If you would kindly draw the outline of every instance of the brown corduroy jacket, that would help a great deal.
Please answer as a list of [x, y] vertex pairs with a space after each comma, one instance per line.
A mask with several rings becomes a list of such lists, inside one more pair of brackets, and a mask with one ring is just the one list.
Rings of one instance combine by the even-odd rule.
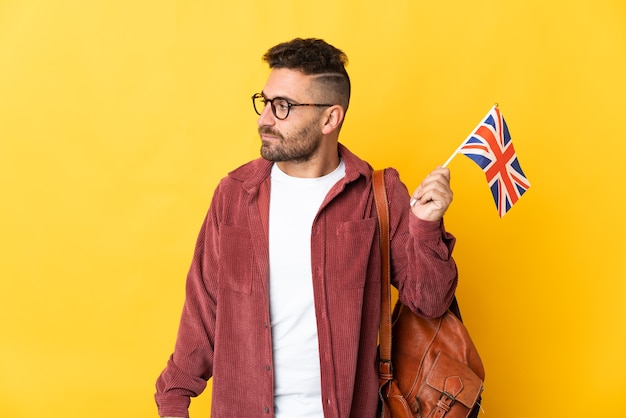
[[[196, 396], [204, 390], [208, 379], [213, 378], [211, 417], [215, 418], [252, 417], [273, 417], [273, 371], [269, 299], [268, 211], [271, 162], [257, 159], [231, 172], [218, 186], [198, 238], [194, 256], [187, 280], [187, 291], [175, 349], [157, 383], [156, 399], [161, 416], [187, 417], [190, 396]], [[325, 418], [375, 418], [378, 398], [377, 342], [380, 308], [380, 258], [378, 225], [371, 187], [371, 167], [340, 144], [339, 151], [346, 167], [346, 176], [332, 188], [320, 208], [311, 230], [311, 254], [314, 296], [318, 327], [322, 397]], [[443, 227], [443, 222], [421, 221], [410, 212], [409, 194], [395, 169], [387, 169], [386, 182], [390, 210], [392, 281], [404, 303], [421, 316], [434, 317], [442, 315], [450, 304], [457, 284], [457, 269], [451, 255], [455, 240]]]

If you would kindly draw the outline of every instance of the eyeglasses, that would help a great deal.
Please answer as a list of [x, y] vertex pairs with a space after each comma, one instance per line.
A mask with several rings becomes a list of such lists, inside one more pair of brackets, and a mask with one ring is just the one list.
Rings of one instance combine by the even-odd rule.
[[261, 93], [255, 93], [252, 97], [253, 106], [255, 111], [260, 116], [268, 103], [269, 103], [273, 114], [277, 119], [282, 120], [286, 119], [288, 116], [292, 107], [304, 106], [323, 107], [335, 106], [332, 104], [308, 104], [290, 103], [286, 99], [279, 97], [268, 99]]

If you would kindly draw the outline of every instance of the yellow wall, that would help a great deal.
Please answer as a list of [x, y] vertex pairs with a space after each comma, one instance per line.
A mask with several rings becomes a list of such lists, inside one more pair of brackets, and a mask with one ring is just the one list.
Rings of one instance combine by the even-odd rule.
[[[64, 417], [157, 416], [153, 402], [154, 382], [172, 349], [183, 298], [183, 284], [197, 233], [217, 181], [229, 170], [257, 155], [256, 118], [248, 98], [262, 87], [268, 72], [259, 58], [268, 47], [296, 36], [323, 37], [348, 52], [354, 91], [342, 141], [376, 166], [396, 166], [411, 189], [433, 167], [443, 162], [496, 101], [508, 122], [521, 163], [533, 186], [503, 219], [499, 219], [480, 169], [463, 155], [451, 162], [455, 200], [445, 223], [459, 237], [455, 255], [461, 271], [459, 295], [466, 322], [483, 356], [487, 374], [483, 417], [625, 417], [626, 331], [624, 247], [626, 108], [626, 5], [623, 0], [542, 1], [363, 1], [273, 2], [239, 1], [1, 0], [0, 15], [0, 415], [8, 417]], [[191, 403], [194, 416], [208, 416], [210, 397], [208, 393]]]

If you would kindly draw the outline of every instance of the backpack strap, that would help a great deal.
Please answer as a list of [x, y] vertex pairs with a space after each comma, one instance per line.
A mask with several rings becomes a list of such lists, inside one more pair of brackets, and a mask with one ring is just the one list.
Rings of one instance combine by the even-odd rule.
[[380, 340], [379, 377], [381, 382], [388, 381], [393, 379], [393, 369], [391, 361], [391, 353], [392, 349], [391, 344], [391, 303], [390, 280], [390, 249], [389, 216], [388, 203], [384, 178], [384, 170], [374, 170], [372, 181], [374, 196], [378, 217], [380, 236], [381, 262], [381, 306], [379, 336]]

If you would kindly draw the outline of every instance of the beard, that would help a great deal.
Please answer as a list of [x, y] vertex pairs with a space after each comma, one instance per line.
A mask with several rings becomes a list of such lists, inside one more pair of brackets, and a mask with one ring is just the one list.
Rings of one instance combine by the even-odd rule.
[[287, 161], [299, 163], [308, 161], [315, 155], [319, 148], [321, 143], [322, 135], [313, 133], [312, 124], [303, 127], [303, 128], [291, 135], [284, 135], [270, 127], [258, 127], [259, 134], [266, 134], [276, 137], [271, 141], [267, 141], [263, 140], [260, 151], [262, 157], [267, 160], [273, 162], [283, 162]]

